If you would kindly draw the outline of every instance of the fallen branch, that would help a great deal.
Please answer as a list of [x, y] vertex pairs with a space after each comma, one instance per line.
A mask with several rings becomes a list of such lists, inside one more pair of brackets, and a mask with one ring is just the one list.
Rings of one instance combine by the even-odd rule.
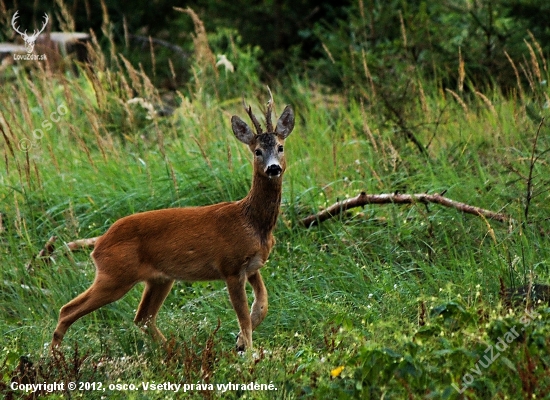
[[99, 237], [91, 237], [93, 238], [88, 238], [76, 240], [65, 244], [70, 251], [74, 251], [82, 249], [86, 249], [94, 247], [95, 243]]
[[26, 265], [26, 270], [31, 272], [34, 266], [37, 261], [42, 261], [47, 264], [52, 261], [52, 254], [54, 250], [54, 244], [57, 239], [57, 236], [51, 236], [44, 246], [37, 255], [30, 260]]
[[[26, 269], [31, 272], [38, 261], [48, 264], [53, 260], [53, 254], [55, 250], [54, 244], [58, 238], [56, 236], [52, 236], [46, 243], [39, 253], [35, 256], [26, 264]], [[93, 238], [88, 238], [76, 240], [65, 244], [68, 250], [72, 252], [82, 249], [86, 249], [93, 248], [96, 242], [99, 237], [91, 237]]]
[[361, 192], [358, 196], [339, 202], [316, 214], [308, 216], [300, 221], [302, 225], [309, 228], [340, 214], [352, 208], [359, 207], [369, 204], [407, 204], [424, 203], [422, 204], [434, 203], [453, 208], [463, 212], [503, 222], [511, 221], [510, 217], [504, 214], [495, 212], [455, 201], [445, 197], [441, 194], [401, 194], [397, 193], [391, 194], [368, 194]]

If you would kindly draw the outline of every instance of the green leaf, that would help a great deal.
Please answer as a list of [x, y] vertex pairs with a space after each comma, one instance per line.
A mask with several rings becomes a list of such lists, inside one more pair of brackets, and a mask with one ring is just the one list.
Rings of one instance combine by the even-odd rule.
[[515, 366], [510, 359], [506, 357], [501, 355], [500, 360], [511, 370], [515, 372], [517, 372], [517, 370]]

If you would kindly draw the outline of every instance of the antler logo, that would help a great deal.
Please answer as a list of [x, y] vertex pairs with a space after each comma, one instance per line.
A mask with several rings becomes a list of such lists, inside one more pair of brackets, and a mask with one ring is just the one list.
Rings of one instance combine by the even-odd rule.
[[39, 34], [43, 32], [49, 20], [48, 16], [45, 12], [44, 18], [44, 22], [42, 28], [38, 31], [34, 30], [32, 35], [27, 35], [27, 31], [21, 32], [16, 25], [16, 20], [18, 17], [18, 10], [13, 16], [12, 21], [12, 26], [15, 31], [16, 32], [21, 35], [25, 42], [25, 46], [26, 50], [29, 54], [33, 52], [34, 46]]

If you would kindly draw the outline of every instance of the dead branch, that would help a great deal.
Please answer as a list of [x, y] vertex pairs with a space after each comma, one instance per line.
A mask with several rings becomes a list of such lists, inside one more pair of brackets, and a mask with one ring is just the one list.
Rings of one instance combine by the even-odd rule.
[[[54, 244], [58, 238], [55, 236], [51, 236], [44, 246], [37, 255], [32, 258], [26, 265], [27, 271], [32, 271], [34, 267], [38, 261], [42, 261], [43, 263], [48, 264], [53, 260], [55, 248]], [[91, 238], [81, 239], [70, 242], [66, 244], [67, 249], [72, 252], [82, 249], [94, 248], [95, 243], [99, 237], [93, 237]]]
[[537, 145], [541, 128], [544, 122], [544, 118], [542, 118], [540, 122], [534, 139], [533, 146], [530, 159], [529, 167], [529, 171], [528, 178], [526, 184], [526, 195], [525, 206], [524, 211], [525, 221], [528, 221], [529, 209], [531, 201], [533, 197], [533, 173], [536, 162], [538, 159], [538, 157], [535, 157]]
[[504, 214], [495, 212], [455, 201], [445, 197], [441, 194], [401, 194], [397, 193], [391, 194], [368, 194], [361, 192], [358, 196], [338, 202], [324, 210], [316, 214], [308, 216], [300, 221], [301, 225], [309, 228], [340, 214], [352, 208], [364, 206], [368, 204], [409, 204], [424, 203], [422, 204], [434, 203], [453, 208], [463, 212], [503, 222], [511, 221], [510, 217]]
[[91, 248], [95, 246], [95, 243], [99, 237], [91, 237], [93, 238], [88, 238], [76, 240], [65, 244], [70, 251], [74, 251], [82, 249], [86, 249]]
[[57, 239], [57, 236], [51, 236], [44, 246], [37, 255], [30, 260], [26, 265], [27, 271], [32, 271], [34, 263], [38, 260], [45, 262], [47, 265], [52, 259], [52, 254], [54, 250], [54, 244]]

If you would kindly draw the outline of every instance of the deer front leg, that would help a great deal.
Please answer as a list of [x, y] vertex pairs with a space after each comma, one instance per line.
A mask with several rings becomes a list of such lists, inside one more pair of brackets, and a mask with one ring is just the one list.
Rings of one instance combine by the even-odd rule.
[[250, 317], [251, 315], [252, 330], [255, 330], [258, 325], [262, 322], [266, 315], [268, 310], [268, 300], [267, 291], [259, 271], [257, 271], [248, 277], [248, 280], [252, 287], [254, 291], [254, 303], [253, 301]]
[[226, 279], [226, 283], [228, 290], [231, 302], [236, 313], [238, 319], [240, 330], [237, 340], [236, 347], [237, 351], [242, 351], [252, 348], [252, 327], [251, 318], [249, 314], [249, 310], [245, 287], [246, 281], [246, 276], [231, 276]]

